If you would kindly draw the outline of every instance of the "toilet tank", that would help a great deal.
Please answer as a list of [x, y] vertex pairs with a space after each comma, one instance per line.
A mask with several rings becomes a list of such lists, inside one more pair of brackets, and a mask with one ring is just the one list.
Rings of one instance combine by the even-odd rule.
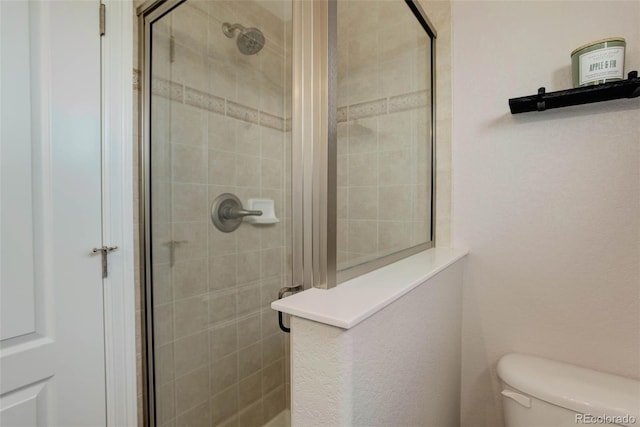
[[497, 367], [498, 375], [502, 382], [503, 388], [502, 393], [506, 427], [533, 427], [594, 425], [603, 426], [640, 426], [640, 381], [595, 371], [568, 364], [532, 356], [517, 354], [510, 354], [501, 358]]

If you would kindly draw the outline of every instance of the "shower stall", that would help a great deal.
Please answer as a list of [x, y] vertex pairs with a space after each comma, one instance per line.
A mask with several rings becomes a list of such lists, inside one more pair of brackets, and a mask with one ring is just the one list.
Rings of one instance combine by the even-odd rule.
[[266, 0], [149, 0], [139, 8], [142, 75], [141, 201], [146, 331], [145, 408], [147, 425], [197, 425], [288, 426], [289, 358], [286, 322], [269, 305], [282, 295], [314, 286], [325, 288], [433, 246], [434, 144], [434, 53], [436, 32], [417, 2], [396, 0], [366, 2]]

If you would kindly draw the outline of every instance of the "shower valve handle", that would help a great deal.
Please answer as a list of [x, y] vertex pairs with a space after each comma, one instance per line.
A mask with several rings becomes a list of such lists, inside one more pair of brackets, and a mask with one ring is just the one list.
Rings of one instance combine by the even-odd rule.
[[260, 216], [264, 213], [259, 210], [248, 210], [244, 209], [240, 200], [238, 197], [230, 193], [223, 193], [214, 200], [211, 206], [211, 219], [216, 228], [223, 232], [228, 233], [237, 229], [241, 224], [244, 217], [249, 216]]
[[248, 216], [260, 216], [264, 213], [259, 210], [248, 210], [240, 208], [228, 206], [225, 206], [223, 209], [222, 216], [225, 220], [242, 218]]

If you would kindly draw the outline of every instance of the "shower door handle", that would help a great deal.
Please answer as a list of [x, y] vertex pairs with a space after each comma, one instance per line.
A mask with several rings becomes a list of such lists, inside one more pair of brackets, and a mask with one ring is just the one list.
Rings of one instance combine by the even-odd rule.
[[[298, 285], [291, 287], [284, 287], [280, 289], [278, 295], [278, 299], [282, 299], [286, 293], [294, 293], [298, 292], [303, 289], [303, 285]], [[286, 333], [290, 333], [290, 328], [284, 325], [283, 316], [282, 312], [278, 311], [278, 320], [279, 326], [282, 331]]]

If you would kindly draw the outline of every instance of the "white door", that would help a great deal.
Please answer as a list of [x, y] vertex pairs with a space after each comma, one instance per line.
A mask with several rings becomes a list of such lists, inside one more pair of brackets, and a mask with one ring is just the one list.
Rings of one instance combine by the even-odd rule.
[[70, 425], [106, 425], [103, 296], [100, 255], [91, 255], [92, 248], [101, 246], [100, 38], [98, 25], [99, 1], [48, 1], [0, 0], [1, 145], [0, 154], [0, 339], [0, 426]]

